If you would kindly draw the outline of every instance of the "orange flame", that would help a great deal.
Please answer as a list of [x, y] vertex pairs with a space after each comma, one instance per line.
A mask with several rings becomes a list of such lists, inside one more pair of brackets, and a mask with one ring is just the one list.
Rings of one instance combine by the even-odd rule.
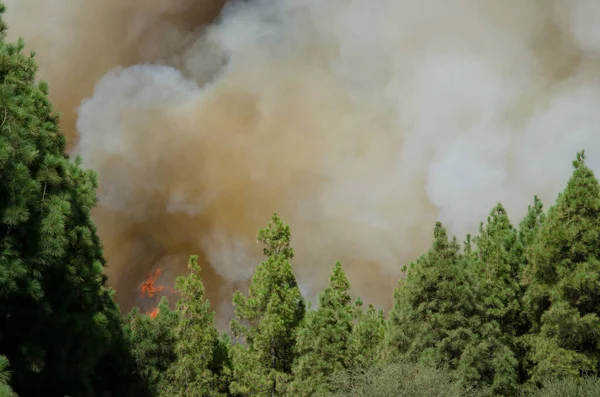
[[162, 270], [158, 267], [154, 272], [149, 274], [147, 279], [140, 287], [140, 292], [142, 297], [146, 295], [151, 298], [157, 295], [155, 294], [164, 290], [164, 286], [155, 286], [156, 280], [160, 277]]
[[159, 313], [159, 308], [157, 307], [155, 307], [148, 313], [149, 317], [154, 319]]
[[[150, 298], [154, 298], [156, 294], [165, 290], [166, 288], [165, 286], [155, 284], [158, 279], [161, 275], [162, 271], [159, 267], [154, 272], [150, 273], [145, 281], [141, 284], [140, 288], [140, 292], [142, 297], [147, 296]], [[154, 319], [159, 313], [159, 309], [157, 306], [147, 313], [150, 317]], [[173, 292], [172, 288], [167, 288], [169, 291]]]

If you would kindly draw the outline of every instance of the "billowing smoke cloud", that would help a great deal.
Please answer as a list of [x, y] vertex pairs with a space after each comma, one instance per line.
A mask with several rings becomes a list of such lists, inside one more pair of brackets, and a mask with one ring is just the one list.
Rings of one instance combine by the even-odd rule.
[[297, 254], [295, 269], [306, 293], [313, 296], [325, 284], [334, 260], [343, 260], [356, 293], [387, 306], [403, 265], [429, 247], [433, 222], [439, 218], [460, 238], [477, 227], [497, 201], [503, 202], [517, 223], [536, 193], [550, 204], [571, 174], [570, 162], [581, 147], [589, 150], [591, 167], [600, 172], [600, 32], [600, 4], [595, 0], [546, 1], [542, 0], [444, 0], [421, 2], [410, 0], [252, 0], [228, 4], [212, 22], [223, 2], [154, 0], [85, 2], [69, 0], [12, 0], [8, 19], [14, 35], [23, 35], [39, 52], [42, 77], [49, 80], [59, 108], [66, 114], [65, 128], [71, 132], [70, 113], [79, 103], [76, 150], [101, 177], [100, 207], [95, 214], [109, 261], [108, 273], [124, 307], [134, 303], [135, 289], [151, 268], [162, 265], [168, 278], [184, 272], [188, 253], [203, 256], [206, 285], [214, 301], [228, 301], [232, 289], [247, 282], [259, 257], [254, 237], [275, 210], [291, 225]]

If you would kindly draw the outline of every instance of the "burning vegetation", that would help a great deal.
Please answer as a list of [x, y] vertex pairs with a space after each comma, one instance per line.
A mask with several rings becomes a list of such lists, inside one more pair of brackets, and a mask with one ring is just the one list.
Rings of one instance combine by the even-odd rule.
[[[165, 290], [165, 286], [155, 284], [162, 274], [161, 268], [157, 268], [154, 272], [149, 273], [147, 279], [141, 284], [140, 289], [140, 293], [142, 297], [146, 296], [151, 299], [154, 300], [157, 294]], [[158, 314], [159, 310], [157, 306], [147, 313], [151, 318], [155, 318]]]

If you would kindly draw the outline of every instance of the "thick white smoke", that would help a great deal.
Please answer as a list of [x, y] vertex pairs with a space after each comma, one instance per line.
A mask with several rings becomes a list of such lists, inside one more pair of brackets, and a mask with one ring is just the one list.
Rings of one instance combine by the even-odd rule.
[[[497, 202], [502, 202], [517, 223], [536, 193], [549, 205], [569, 178], [571, 161], [581, 148], [588, 150], [591, 167], [600, 172], [600, 60], [600, 4], [594, 0], [424, 0], [253, 0], [228, 4], [214, 23], [204, 26], [210, 13], [188, 12], [192, 3], [178, 0], [179, 9], [161, 8], [164, 2], [139, 0], [129, 7], [118, 32], [146, 32], [128, 41], [128, 35], [117, 37], [100, 26], [95, 36], [80, 22], [50, 11], [55, 40], [44, 41], [40, 70], [71, 70], [78, 59], [56, 59], [50, 55], [62, 37], [76, 36], [89, 52], [105, 45], [125, 49], [108, 60], [98, 59], [105, 73], [78, 109], [77, 132], [80, 140], [76, 150], [101, 177], [100, 207], [96, 215], [111, 267], [107, 270], [115, 285], [136, 285], [157, 261], [181, 275], [189, 252], [203, 255], [208, 286], [216, 300], [228, 300], [233, 287], [248, 280], [258, 260], [255, 234], [276, 210], [292, 227], [298, 277], [309, 295], [323, 288], [334, 260], [343, 260], [356, 293], [385, 306], [389, 302], [402, 265], [420, 255], [430, 245], [433, 222], [439, 218], [460, 238], [477, 227]], [[41, 27], [19, 23], [26, 15], [41, 18], [43, 10], [32, 7], [48, 0], [24, 0], [12, 10], [13, 33], [34, 37]], [[56, 96], [79, 102], [84, 95], [65, 92], [71, 76], [47, 74]], [[112, 14], [122, 3], [113, 1], [79, 10], [85, 18]], [[60, 8], [75, 14], [73, 0], [53, 0]], [[127, 68], [108, 68], [142, 62]]]

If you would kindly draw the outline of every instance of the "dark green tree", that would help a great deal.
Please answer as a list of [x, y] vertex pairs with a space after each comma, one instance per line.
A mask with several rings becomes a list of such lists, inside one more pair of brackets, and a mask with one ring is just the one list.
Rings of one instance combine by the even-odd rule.
[[296, 330], [304, 317], [305, 305], [293, 271], [290, 262], [294, 255], [293, 250], [290, 246], [291, 233], [288, 225], [284, 225], [280, 218], [275, 213], [268, 227], [259, 231], [258, 240], [264, 245], [263, 252], [267, 259], [259, 264], [253, 276], [247, 297], [238, 291], [234, 293], [235, 317], [231, 322], [231, 328], [235, 336], [243, 339], [246, 346], [236, 345], [233, 350], [234, 373], [231, 388], [232, 392], [244, 395], [253, 393], [272, 396], [284, 394], [291, 379], [292, 364], [295, 358], [295, 338]]
[[328, 388], [327, 377], [336, 372], [346, 370], [352, 364], [352, 353], [350, 343], [353, 326], [353, 309], [349, 292], [350, 284], [339, 262], [336, 262], [328, 286], [320, 295], [318, 309], [307, 313], [305, 320], [298, 330], [296, 348], [298, 356], [293, 367], [294, 380], [291, 394], [299, 396], [310, 396], [318, 392], [329, 392], [333, 391]]
[[429, 252], [410, 265], [404, 278], [394, 293], [394, 304], [389, 314], [386, 338], [385, 356], [387, 360], [404, 359], [421, 362], [428, 365], [444, 366], [450, 369], [457, 369], [465, 348], [477, 341], [476, 331], [480, 326], [477, 296], [469, 269], [471, 257], [461, 255], [459, 246], [455, 239], [449, 240], [445, 229], [440, 222], [436, 222], [433, 245]]
[[565, 189], [558, 197], [556, 202], [550, 209], [528, 252], [529, 267], [524, 275], [528, 287], [525, 299], [526, 309], [532, 321], [531, 332], [528, 339], [530, 344], [529, 367], [532, 382], [538, 383], [553, 377], [576, 376], [585, 371], [598, 372], [600, 360], [600, 320], [598, 316], [600, 312], [600, 237], [600, 186], [594, 174], [586, 165], [584, 152], [580, 152], [573, 163], [574, 171]]
[[[96, 203], [96, 178], [94, 173], [81, 168], [79, 158], [71, 162], [65, 152], [65, 137], [59, 132], [58, 119], [48, 99], [48, 85], [35, 82], [37, 68], [33, 55], [23, 56], [24, 43], [21, 39], [15, 44], [5, 43], [5, 24], [0, 22], [0, 41], [0, 352], [8, 357], [14, 372], [10, 383], [19, 395], [81, 396], [105, 393], [123, 396], [128, 395], [137, 383], [131, 378], [135, 371], [122, 326], [119, 311], [113, 300], [113, 292], [103, 286], [107, 278], [103, 275], [104, 261], [101, 246], [89, 212]], [[0, 13], [4, 12], [4, 6], [0, 4]]]
[[9, 364], [8, 359], [4, 356], [0, 356], [0, 396], [5, 397], [18, 397], [13, 391], [9, 384], [11, 376], [11, 372], [9, 369]]

